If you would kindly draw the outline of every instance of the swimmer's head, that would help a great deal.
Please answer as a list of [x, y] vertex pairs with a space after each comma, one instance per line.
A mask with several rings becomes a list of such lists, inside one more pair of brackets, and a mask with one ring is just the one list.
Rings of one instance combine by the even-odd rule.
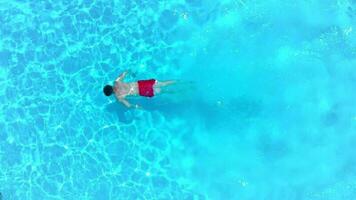
[[110, 96], [113, 92], [113, 87], [110, 85], [106, 85], [103, 89], [103, 91], [106, 96]]

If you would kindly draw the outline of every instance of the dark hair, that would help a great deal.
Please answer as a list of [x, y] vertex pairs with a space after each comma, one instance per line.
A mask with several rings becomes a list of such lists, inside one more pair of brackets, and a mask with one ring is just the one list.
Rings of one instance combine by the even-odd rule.
[[110, 85], [106, 85], [103, 89], [103, 91], [106, 96], [110, 96], [113, 92], [113, 87]]

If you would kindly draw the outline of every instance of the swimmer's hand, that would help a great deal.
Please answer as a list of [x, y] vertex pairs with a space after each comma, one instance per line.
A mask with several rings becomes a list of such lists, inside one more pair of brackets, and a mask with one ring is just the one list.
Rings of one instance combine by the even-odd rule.
[[143, 108], [139, 105], [138, 104], [134, 105], [130, 104], [126, 99], [122, 98], [118, 100], [122, 103], [128, 108], [142, 109]]
[[129, 104], [131, 105], [126, 106], [127, 108], [136, 109], [142, 109], [142, 107], [136, 104], [137, 105], [133, 105]]
[[137, 104], [133, 107], [136, 109], [141, 109], [143, 108], [139, 105]]
[[115, 81], [117, 82], [122, 81], [125, 77], [127, 75], [128, 71], [124, 71]]
[[130, 74], [131, 77], [135, 78], [137, 75], [137, 73], [131, 69], [127, 70], [126, 72]]

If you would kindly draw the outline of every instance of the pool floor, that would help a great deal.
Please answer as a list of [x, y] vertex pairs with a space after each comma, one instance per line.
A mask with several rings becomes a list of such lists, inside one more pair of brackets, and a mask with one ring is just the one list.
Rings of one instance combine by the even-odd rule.
[[[335, 200], [356, 198], [356, 161], [354, 146], [356, 139], [356, 2], [351, 0], [318, 0], [288, 1], [268, 0], [120, 0], [88, 1], [84, 0], [38, 1], [26, 1], [8, 0], [0, 3], [0, 200], [25, 199], [124, 199], [231, 200], [258, 199], [279, 200]], [[174, 92], [148, 98], [129, 98], [130, 102], [141, 105], [143, 109], [127, 109], [112, 97], [106, 97], [102, 91], [104, 85], [111, 84], [124, 70], [128, 70], [127, 82], [145, 79], [174, 80], [189, 83], [189, 87], [176, 85], [169, 89]]]

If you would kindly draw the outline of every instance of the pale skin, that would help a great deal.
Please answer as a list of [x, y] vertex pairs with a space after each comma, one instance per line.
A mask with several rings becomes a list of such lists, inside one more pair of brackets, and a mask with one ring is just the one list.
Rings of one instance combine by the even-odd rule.
[[[129, 83], [123, 82], [123, 81], [128, 72], [126, 71], [120, 75], [115, 81], [113, 88], [115, 96], [118, 100], [118, 101], [124, 105], [129, 108], [133, 107], [137, 108], [141, 108], [140, 107], [139, 105], [132, 105], [126, 98], [126, 97], [133, 96], [138, 96], [139, 94], [138, 83], [136, 82], [127, 82]], [[153, 88], [155, 95], [161, 93], [162, 91], [162, 87], [173, 84], [177, 81], [156, 81], [154, 85], [153, 84]]]

